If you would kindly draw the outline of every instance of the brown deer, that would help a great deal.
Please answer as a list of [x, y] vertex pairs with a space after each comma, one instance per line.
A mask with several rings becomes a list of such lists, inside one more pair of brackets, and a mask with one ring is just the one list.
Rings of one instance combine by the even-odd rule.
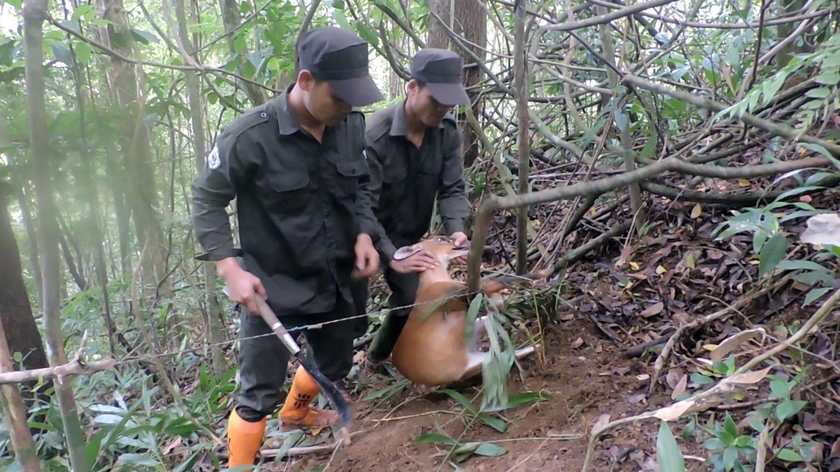
[[[419, 284], [414, 306], [392, 352], [392, 361], [397, 370], [407, 379], [420, 385], [422, 390], [463, 381], [480, 373], [489, 353], [478, 350], [478, 342], [486, 332], [484, 315], [476, 318], [473, 332], [469, 340], [464, 339], [468, 319], [469, 301], [465, 283], [451, 279], [448, 270], [450, 261], [469, 254], [469, 245], [456, 246], [451, 238], [443, 236], [433, 236], [413, 245], [400, 248], [395, 255], [395, 259], [405, 259], [425, 249], [436, 256], [440, 263], [436, 268], [423, 271], [419, 275]], [[549, 276], [554, 272], [552, 267], [520, 276], [507, 276], [482, 280], [481, 289], [488, 302], [498, 307], [504, 302], [500, 291], [517, 281], [542, 279]], [[521, 359], [534, 352], [535, 345], [515, 351], [515, 359]]]

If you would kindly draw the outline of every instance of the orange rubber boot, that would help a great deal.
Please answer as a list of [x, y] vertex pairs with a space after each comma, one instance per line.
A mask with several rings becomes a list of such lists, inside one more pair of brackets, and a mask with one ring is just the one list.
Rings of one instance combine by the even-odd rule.
[[228, 468], [233, 468], [245, 465], [253, 465], [257, 453], [262, 443], [266, 425], [268, 419], [264, 418], [258, 422], [248, 422], [242, 419], [234, 409], [230, 416], [228, 424], [228, 443], [229, 453]]
[[284, 404], [279, 414], [279, 418], [282, 424], [289, 426], [308, 427], [326, 427], [338, 421], [338, 416], [335, 411], [313, 408], [309, 406], [312, 401], [320, 392], [320, 387], [302, 366], [297, 368], [291, 388]]

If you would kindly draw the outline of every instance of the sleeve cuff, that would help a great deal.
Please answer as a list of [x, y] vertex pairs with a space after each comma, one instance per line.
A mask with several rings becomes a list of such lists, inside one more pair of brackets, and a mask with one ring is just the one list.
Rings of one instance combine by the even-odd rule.
[[380, 255], [385, 263], [388, 264], [393, 261], [394, 255], [397, 249], [390, 241], [381, 241], [377, 248], [380, 253]]
[[224, 247], [198, 255], [195, 258], [200, 261], [217, 261], [232, 257], [242, 257], [243, 255], [241, 248], [228, 247]]
[[357, 228], [357, 235], [362, 234], [367, 234], [371, 239], [375, 246], [379, 242], [380, 238], [379, 232], [378, 232], [376, 227], [370, 224], [366, 223], [360, 223]]
[[444, 223], [448, 235], [451, 235], [457, 232], [465, 232], [464, 223], [462, 220], [449, 220]]

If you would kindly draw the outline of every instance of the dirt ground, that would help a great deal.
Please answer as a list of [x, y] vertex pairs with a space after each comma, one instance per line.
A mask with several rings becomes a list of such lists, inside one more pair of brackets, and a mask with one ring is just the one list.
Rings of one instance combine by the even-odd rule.
[[[517, 366], [512, 369], [509, 384], [509, 394], [526, 391], [549, 393], [550, 399], [508, 410], [501, 414], [511, 422], [506, 434], [485, 425], [473, 424], [462, 440], [491, 441], [507, 449], [507, 453], [496, 457], [473, 456], [457, 465], [464, 471], [580, 471], [586, 454], [588, 439], [585, 435], [604, 413], [611, 421], [643, 412], [669, 403], [667, 396], [659, 394], [646, 400], [647, 368], [637, 359], [624, 359], [613, 345], [597, 335], [590, 322], [574, 319], [544, 326], [546, 363], [542, 368], [534, 355], [521, 362], [524, 384]], [[364, 431], [355, 436], [351, 445], [341, 449], [334, 455], [304, 457], [273, 465], [278, 470], [319, 471], [318, 466], [337, 471], [408, 471], [457, 470], [442, 460], [449, 448], [440, 444], [414, 444], [413, 440], [422, 434], [434, 432], [436, 423], [454, 439], [464, 432], [467, 419], [456, 414], [464, 408], [448, 396], [438, 393], [420, 399], [410, 390], [392, 405], [373, 406], [371, 401], [354, 401], [356, 416], [355, 430]], [[647, 422], [627, 425], [604, 437], [596, 445], [592, 471], [635, 471], [652, 470], [648, 465], [655, 457], [657, 422]], [[459, 391], [478, 404], [475, 389], [467, 388]], [[688, 470], [699, 470], [697, 461], [687, 460]]]

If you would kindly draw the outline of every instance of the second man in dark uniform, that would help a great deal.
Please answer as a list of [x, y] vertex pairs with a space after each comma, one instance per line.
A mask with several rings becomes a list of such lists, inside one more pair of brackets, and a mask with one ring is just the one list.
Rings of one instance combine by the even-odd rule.
[[[428, 47], [418, 52], [413, 59], [406, 100], [373, 114], [367, 119], [365, 152], [371, 176], [372, 207], [377, 218], [379, 237], [376, 246], [385, 267], [385, 277], [391, 292], [390, 309], [413, 304], [418, 286], [418, 273], [438, 264], [437, 259], [424, 251], [400, 261], [394, 259], [394, 254], [399, 247], [416, 243], [429, 231], [435, 203], [445, 231], [459, 244], [468, 240], [463, 230], [470, 208], [465, 192], [462, 146], [462, 136], [450, 111], [457, 105], [467, 105], [471, 102], [462, 84], [462, 60], [455, 52]], [[370, 371], [389, 357], [412, 308], [405, 308], [389, 312], [366, 354], [366, 366]], [[354, 285], [357, 311], [363, 311], [367, 300], [367, 280]]]

